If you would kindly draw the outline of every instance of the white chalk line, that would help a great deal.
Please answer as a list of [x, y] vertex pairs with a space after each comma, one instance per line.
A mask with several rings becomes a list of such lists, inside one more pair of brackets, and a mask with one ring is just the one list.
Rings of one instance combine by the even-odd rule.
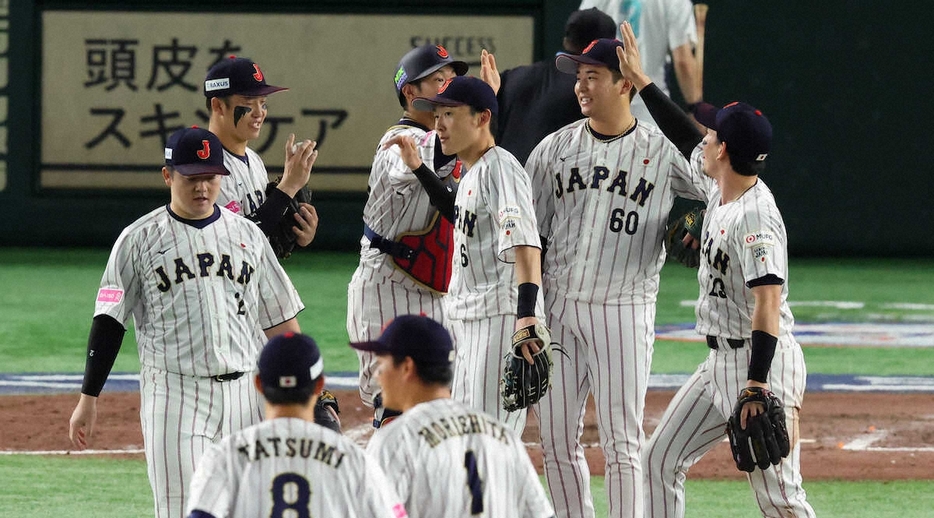
[[871, 445], [889, 436], [887, 430], [875, 430], [855, 439], [843, 445], [841, 449], [849, 451], [866, 452], [908, 452], [912, 453], [929, 452], [934, 452], [934, 447], [876, 447]]

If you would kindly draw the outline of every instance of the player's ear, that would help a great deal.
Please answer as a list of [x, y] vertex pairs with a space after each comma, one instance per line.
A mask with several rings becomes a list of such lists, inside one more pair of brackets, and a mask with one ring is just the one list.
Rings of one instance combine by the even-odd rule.
[[316, 395], [320, 395], [322, 393], [324, 386], [324, 375], [321, 375], [316, 381], [314, 385], [314, 392], [312, 392]]
[[260, 378], [258, 374], [254, 376], [254, 385], [259, 393], [263, 395], [263, 391], [262, 384]]
[[479, 121], [481, 126], [486, 125], [490, 123], [492, 116], [490, 109], [486, 109], [480, 112], [480, 116]]
[[163, 175], [164, 182], [167, 186], [171, 187], [172, 174], [170, 170], [165, 166], [163, 166], [162, 171], [162, 177]]
[[402, 88], [401, 92], [405, 98], [410, 107], [412, 101], [417, 95], [415, 88], [411, 83], [406, 83]]

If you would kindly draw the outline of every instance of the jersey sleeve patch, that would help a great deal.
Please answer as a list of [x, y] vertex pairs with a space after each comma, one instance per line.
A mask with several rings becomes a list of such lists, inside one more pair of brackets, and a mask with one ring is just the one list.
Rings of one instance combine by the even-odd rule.
[[774, 233], [768, 230], [759, 230], [744, 236], [744, 246], [747, 248], [752, 248], [769, 247], [775, 245], [775, 240]]
[[239, 214], [241, 211], [241, 206], [239, 202], [235, 200], [233, 200], [226, 205], [225, 204], [225, 208], [235, 213]]
[[521, 219], [521, 213], [519, 208], [515, 206], [507, 206], [500, 210], [498, 214], [498, 221], [500, 226], [503, 226], [503, 223], [508, 219]]
[[395, 518], [407, 518], [407, 513], [402, 503], [398, 503], [394, 505], [392, 510]]
[[122, 299], [124, 294], [124, 290], [119, 289], [101, 288], [98, 293], [97, 302], [102, 303], [119, 303]]

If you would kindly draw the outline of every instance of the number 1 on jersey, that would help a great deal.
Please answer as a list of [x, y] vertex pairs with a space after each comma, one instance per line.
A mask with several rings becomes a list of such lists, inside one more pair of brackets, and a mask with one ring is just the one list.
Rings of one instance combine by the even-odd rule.
[[466, 450], [465, 455], [464, 467], [467, 471], [467, 485], [470, 491], [472, 500], [471, 503], [471, 515], [481, 514], [484, 510], [483, 501], [483, 482], [478, 473], [476, 456], [472, 450]]

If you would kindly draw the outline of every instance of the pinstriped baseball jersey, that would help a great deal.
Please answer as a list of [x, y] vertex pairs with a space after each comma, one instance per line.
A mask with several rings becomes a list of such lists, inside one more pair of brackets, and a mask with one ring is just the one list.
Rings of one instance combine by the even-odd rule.
[[[398, 145], [382, 150], [383, 144], [392, 138], [402, 135], [412, 137], [423, 162], [432, 168], [435, 163], [436, 143], [435, 133], [418, 126], [401, 124], [392, 127], [384, 134], [377, 148], [368, 182], [368, 197], [363, 214], [364, 223], [383, 238], [395, 239], [400, 233], [427, 229], [438, 211], [430, 202], [428, 196], [413, 173], [402, 161]], [[361, 240], [361, 255], [359, 273], [369, 282], [377, 276], [402, 284], [411, 290], [428, 291], [394, 266], [391, 256], [369, 246], [371, 241], [364, 236]], [[443, 178], [452, 172], [453, 159], [436, 173]]]
[[265, 200], [265, 192], [269, 179], [264, 163], [258, 154], [250, 148], [246, 148], [246, 162], [240, 157], [224, 149], [224, 163], [230, 175], [222, 180], [221, 190], [217, 200], [217, 204], [243, 216], [249, 216], [255, 213]]
[[318, 425], [296, 418], [276, 418], [242, 430], [226, 438], [203, 455], [191, 483], [191, 495], [187, 507], [189, 513], [196, 509], [208, 512], [216, 517], [244, 518], [251, 517], [368, 517], [405, 518], [406, 512], [399, 498], [377, 463], [350, 439]]
[[131, 314], [134, 318], [141, 364], [166, 371], [195, 376], [210, 376], [232, 372], [253, 370], [260, 348], [266, 339], [262, 331], [294, 317], [305, 307], [257, 225], [217, 206], [214, 215], [206, 220], [191, 222], [177, 217], [165, 207], [159, 207], [124, 229], [114, 246], [102, 278], [94, 315], [106, 314], [125, 325]]
[[[436, 167], [436, 156], [441, 153], [434, 132], [414, 123], [406, 121], [388, 129], [378, 144], [368, 182], [368, 196], [363, 215], [364, 223], [383, 238], [396, 239], [401, 233], [424, 230], [429, 227], [432, 218], [440, 216], [415, 176], [402, 160], [397, 145], [383, 150], [382, 145], [394, 136], [407, 135], [414, 139], [422, 161], [430, 167]], [[351, 342], [361, 342], [376, 339], [387, 321], [399, 314], [424, 314], [439, 322], [443, 322], [442, 294], [426, 287], [395, 266], [392, 257], [376, 248], [370, 248], [370, 241], [365, 235], [361, 240], [360, 262], [348, 286], [347, 332]], [[376, 356], [368, 352], [356, 351], [360, 362], [360, 395], [365, 404], [372, 406], [375, 395], [379, 393], [379, 386], [375, 379]], [[453, 171], [454, 159], [437, 168], [439, 177], [445, 178]]]
[[770, 190], [761, 178], [736, 200], [720, 205], [720, 189], [713, 183], [709, 195], [702, 236], [701, 252], [702, 256], [698, 273], [700, 296], [696, 312], [698, 333], [736, 339], [748, 338], [752, 332], [752, 316], [755, 305], [755, 298], [746, 283], [772, 274], [783, 280], [779, 324], [779, 335], [790, 335], [795, 322], [787, 302], [788, 289], [787, 236], [783, 220]]
[[657, 295], [659, 272], [664, 262], [663, 241], [667, 218], [675, 194], [692, 198], [700, 196], [688, 162], [656, 127], [640, 123], [621, 137], [604, 142], [591, 133], [585, 119], [569, 125], [546, 137], [533, 151], [526, 165], [532, 179], [539, 230], [549, 243], [544, 263], [545, 286], [575, 300], [605, 304], [654, 303]]
[[405, 502], [406, 508], [412, 517], [457, 518], [467, 516], [533, 518], [550, 517], [554, 514], [519, 434], [492, 417], [453, 400], [444, 398], [421, 403], [408, 410], [373, 436], [366, 451], [376, 458]]
[[517, 298], [514, 262], [514, 246], [542, 247], [535, 220], [529, 177], [515, 158], [507, 150], [493, 146], [467, 171], [462, 174], [455, 201], [453, 269], [448, 296], [444, 298], [447, 317], [461, 320], [486, 318], [494, 315], [515, 314]]

